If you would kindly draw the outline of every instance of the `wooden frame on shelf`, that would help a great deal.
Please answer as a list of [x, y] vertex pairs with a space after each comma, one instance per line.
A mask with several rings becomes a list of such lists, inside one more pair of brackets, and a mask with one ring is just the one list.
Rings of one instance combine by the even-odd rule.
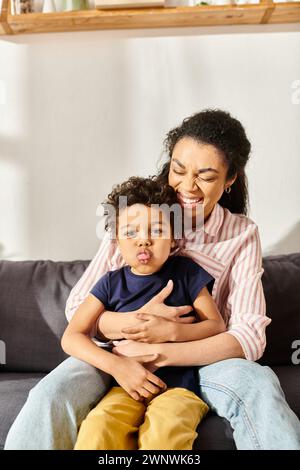
[[18, 15], [12, 15], [10, 9], [10, 0], [3, 0], [4, 7], [1, 16], [1, 22], [2, 34], [16, 34], [94, 30], [155, 28], [201, 26], [212, 26], [278, 23], [295, 23], [300, 22], [300, 2], [275, 3], [271, 0], [261, 0], [258, 4], [224, 5], [188, 7], [124, 9], [116, 10], [90, 10], [50, 13], [33, 13]]
[[12, 34], [12, 32], [9, 26], [7, 21], [8, 11], [8, 1], [10, 0], [2, 0], [2, 5], [0, 11], [0, 35]]

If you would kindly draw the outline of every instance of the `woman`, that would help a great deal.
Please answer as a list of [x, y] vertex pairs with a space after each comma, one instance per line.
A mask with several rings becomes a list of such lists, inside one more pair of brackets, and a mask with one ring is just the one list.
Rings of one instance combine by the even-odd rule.
[[[247, 184], [244, 170], [249, 157], [250, 145], [242, 125], [225, 112], [208, 110], [185, 119], [181, 125], [167, 134], [166, 143], [169, 159], [158, 176], [161, 183], [168, 182], [176, 190], [181, 204], [192, 209], [194, 217], [200, 205], [204, 212], [204, 227], [193, 226], [194, 236], [183, 241], [181, 251], [201, 264], [215, 279], [213, 296], [227, 324], [227, 331], [207, 339], [184, 343], [159, 343], [162, 319], [154, 316], [164, 309], [173, 321], [180, 321], [179, 316], [185, 312], [184, 308], [167, 307], [163, 302], [170, 292], [167, 287], [144, 307], [142, 315], [135, 312], [124, 315], [113, 312], [104, 312], [98, 321], [98, 334], [108, 338], [128, 338], [116, 347], [115, 353], [140, 357], [156, 352], [160, 353], [155, 365], [198, 365], [200, 386], [203, 400], [219, 415], [229, 420], [234, 431], [234, 439], [238, 449], [300, 449], [300, 426], [298, 418], [287, 405], [277, 377], [270, 368], [261, 366], [254, 362], [262, 356], [265, 346], [265, 328], [270, 321], [265, 314], [265, 303], [261, 281], [262, 271], [260, 242], [256, 225], [245, 215], [247, 210]], [[30, 391], [28, 399], [11, 429], [6, 442], [6, 449], [72, 449], [76, 440], [77, 429], [92, 406], [99, 401], [109, 387], [109, 377], [88, 364], [69, 357]], [[113, 240], [106, 235], [97, 254], [82, 277], [72, 291], [68, 300], [66, 312], [69, 319], [101, 275], [107, 271], [121, 267], [123, 262]]]

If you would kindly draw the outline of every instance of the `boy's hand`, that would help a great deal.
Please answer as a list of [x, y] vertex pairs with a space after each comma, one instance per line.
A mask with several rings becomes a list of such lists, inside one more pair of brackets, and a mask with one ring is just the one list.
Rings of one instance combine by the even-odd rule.
[[[176, 322], [168, 320], [162, 317], [144, 313], [137, 313], [136, 318], [143, 321], [143, 322], [132, 327], [125, 328], [121, 330], [123, 338], [136, 341], [148, 343], [162, 343], [171, 341], [175, 341], [176, 335], [176, 329], [178, 328], [178, 324]], [[192, 323], [195, 319], [191, 317], [187, 317], [185, 323]]]
[[174, 307], [168, 306], [164, 304], [165, 299], [169, 296], [173, 289], [173, 281], [169, 280], [168, 284], [156, 295], [153, 298], [137, 311], [137, 313], [147, 313], [152, 315], [159, 316], [171, 321], [185, 323], [191, 323], [190, 317], [181, 317], [181, 316], [190, 312], [194, 309], [190, 306], [182, 306]]
[[134, 399], [138, 401], [144, 401], [144, 399], [162, 392], [167, 388], [166, 384], [158, 377], [153, 374], [142, 365], [143, 364], [150, 366], [153, 361], [158, 357], [158, 354], [152, 354], [143, 356], [129, 357], [121, 356], [120, 360], [114, 370], [113, 376], [120, 386]]

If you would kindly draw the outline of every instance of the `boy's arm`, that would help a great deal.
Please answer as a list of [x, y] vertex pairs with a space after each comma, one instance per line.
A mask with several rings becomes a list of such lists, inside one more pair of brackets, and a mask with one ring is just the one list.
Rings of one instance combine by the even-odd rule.
[[111, 353], [100, 348], [92, 341], [91, 336], [95, 323], [99, 316], [104, 310], [104, 304], [91, 294], [89, 294], [82, 304], [78, 308], [72, 318], [63, 335], [61, 342], [62, 347], [65, 352], [70, 355], [86, 362], [112, 375], [112, 370], [115, 364], [114, 360]]
[[[94, 328], [95, 322], [105, 307], [101, 301], [91, 294], [89, 294], [85, 301], [81, 304], [72, 318], [63, 335], [61, 342], [62, 347], [65, 352], [92, 365], [113, 376], [122, 388], [134, 399], [140, 401], [165, 389], [166, 385], [161, 379], [150, 372], [153, 361], [157, 358], [157, 354], [143, 355], [133, 358], [119, 357], [97, 346], [91, 339], [91, 333]], [[147, 363], [149, 370], [142, 365]]]
[[226, 331], [226, 326], [216, 304], [205, 286], [198, 295], [193, 304], [194, 309], [198, 316], [199, 323], [185, 324], [174, 323], [174, 331], [173, 342], [181, 342], [198, 340], [210, 337]]

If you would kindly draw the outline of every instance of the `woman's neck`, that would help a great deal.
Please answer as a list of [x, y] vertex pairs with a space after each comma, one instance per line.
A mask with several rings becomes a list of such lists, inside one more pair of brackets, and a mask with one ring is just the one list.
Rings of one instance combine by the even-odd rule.
[[[196, 217], [193, 217], [192, 220], [192, 231], [195, 231], [197, 227], [196, 224]], [[212, 211], [211, 209], [210, 213], [205, 216], [204, 217], [204, 225], [207, 222], [211, 215]]]

